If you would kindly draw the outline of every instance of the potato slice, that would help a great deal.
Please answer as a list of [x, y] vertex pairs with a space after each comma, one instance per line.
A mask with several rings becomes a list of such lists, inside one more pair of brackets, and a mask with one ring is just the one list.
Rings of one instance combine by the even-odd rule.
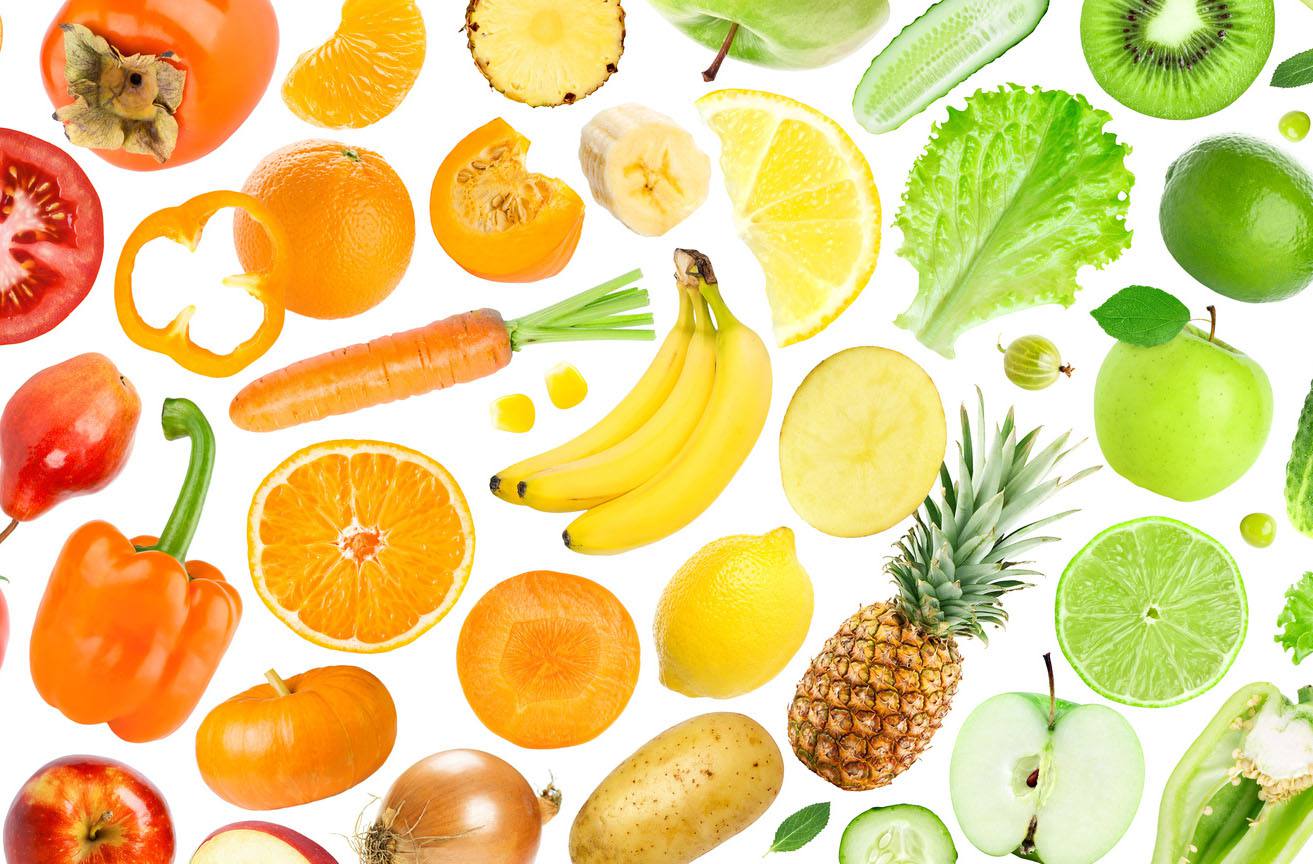
[[915, 511], [932, 487], [946, 451], [946, 424], [942, 402], [933, 381], [921, 367], [899, 352], [879, 347], [855, 347], [835, 354], [818, 365], [802, 382], [789, 405], [782, 425], [779, 452], [783, 487], [794, 510], [813, 527], [832, 536], [857, 537], [878, 533], [900, 522]]

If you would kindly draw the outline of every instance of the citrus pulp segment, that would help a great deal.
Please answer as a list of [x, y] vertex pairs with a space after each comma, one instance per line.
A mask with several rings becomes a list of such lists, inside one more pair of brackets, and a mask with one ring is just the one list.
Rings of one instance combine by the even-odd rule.
[[362, 653], [390, 651], [420, 637], [451, 609], [465, 586], [472, 564], [475, 533], [466, 501], [454, 479], [440, 464], [419, 452], [388, 442], [340, 440], [312, 445], [292, 455], [267, 476], [254, 495], [248, 519], [248, 556], [256, 591], [275, 616], [302, 637], [320, 646]]
[[763, 268], [778, 343], [782, 345], [797, 343], [821, 331], [849, 306], [871, 279], [879, 252], [881, 208], [870, 165], [845, 131], [836, 122], [806, 105], [776, 94], [743, 90], [721, 90], [697, 100], [703, 118], [722, 140], [721, 164], [739, 232]]
[[1070, 664], [1092, 689], [1111, 700], [1142, 707], [1163, 707], [1187, 701], [1207, 691], [1223, 677], [1238, 653], [1246, 633], [1247, 603], [1241, 576], [1233, 559], [1221, 544], [1189, 525], [1162, 517], [1146, 517], [1111, 527], [1094, 538], [1069, 562], [1057, 589], [1056, 622], [1058, 640]]
[[359, 128], [376, 123], [398, 107], [415, 83], [425, 59], [426, 39], [423, 18], [414, 0], [346, 0], [342, 9], [341, 22], [334, 36], [318, 47], [302, 54], [284, 81], [282, 95], [291, 112], [307, 122], [327, 128]]

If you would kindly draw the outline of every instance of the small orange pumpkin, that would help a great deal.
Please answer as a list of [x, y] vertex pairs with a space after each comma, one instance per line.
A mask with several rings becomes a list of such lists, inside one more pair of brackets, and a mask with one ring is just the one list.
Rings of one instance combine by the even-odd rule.
[[314, 669], [284, 681], [272, 670], [266, 673], [267, 683], [252, 688], [213, 708], [198, 729], [196, 747], [198, 767], [206, 784], [223, 800], [249, 810], [273, 810], [321, 800], [350, 789], [371, 776], [385, 762], [396, 741], [397, 717], [393, 699], [383, 683], [369, 672], [355, 666], [333, 666]]
[[558, 274], [572, 257], [580, 239], [584, 217], [584, 202], [564, 181], [529, 172], [524, 163], [531, 142], [499, 117], [476, 130], [456, 145], [438, 169], [431, 188], [430, 213], [435, 237], [450, 257], [468, 272], [483, 279], [504, 282], [532, 282]]

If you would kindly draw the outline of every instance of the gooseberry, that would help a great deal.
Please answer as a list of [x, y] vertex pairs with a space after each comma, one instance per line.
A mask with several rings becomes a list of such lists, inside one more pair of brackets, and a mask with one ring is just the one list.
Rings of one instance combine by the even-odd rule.
[[1030, 335], [1017, 338], [1004, 350], [1000, 342], [999, 349], [1004, 355], [1004, 370], [1007, 378], [1021, 388], [1029, 390], [1042, 390], [1053, 384], [1061, 373], [1070, 376], [1075, 368], [1064, 363], [1055, 344], [1042, 336]]

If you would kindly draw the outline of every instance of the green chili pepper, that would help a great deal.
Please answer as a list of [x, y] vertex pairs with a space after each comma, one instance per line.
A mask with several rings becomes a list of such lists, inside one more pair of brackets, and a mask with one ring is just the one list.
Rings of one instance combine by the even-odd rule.
[[1292, 704], [1273, 684], [1255, 683], [1241, 689], [1226, 703], [1178, 763], [1163, 793], [1153, 864], [1293, 864], [1306, 842], [1313, 836], [1313, 686], [1301, 689], [1298, 704]]

